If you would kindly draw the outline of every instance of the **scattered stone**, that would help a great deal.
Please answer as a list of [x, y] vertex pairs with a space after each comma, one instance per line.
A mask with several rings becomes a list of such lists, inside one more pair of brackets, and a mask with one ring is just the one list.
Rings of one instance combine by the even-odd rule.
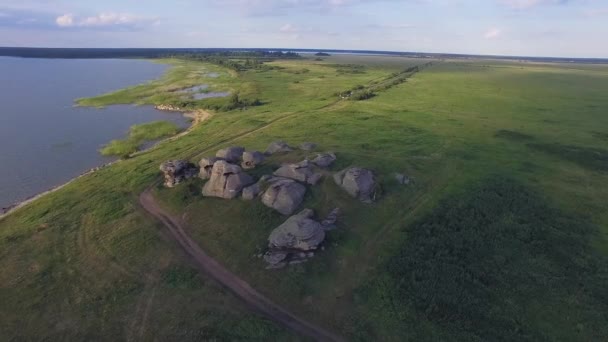
[[184, 160], [172, 160], [164, 162], [160, 166], [160, 171], [162, 171], [164, 175], [164, 185], [170, 188], [174, 187], [185, 180], [196, 176], [198, 172], [198, 169], [195, 165]]
[[299, 206], [302, 203], [306, 189], [304, 186], [291, 179], [275, 177], [268, 181], [270, 184], [268, 188], [264, 193], [262, 197], [262, 202], [267, 206], [276, 210], [284, 215], [291, 215]]
[[312, 219], [314, 212], [310, 209], [305, 209], [296, 215], [292, 216], [281, 225], [273, 230], [269, 237], [269, 248], [272, 250], [298, 250], [300, 252], [305, 252], [317, 249], [325, 237], [325, 232], [320, 223]]
[[323, 229], [327, 231], [335, 229], [335, 225], [341, 212], [340, 208], [334, 208], [328, 215], [325, 219], [321, 221], [321, 226], [322, 224]]
[[262, 153], [257, 151], [253, 151], [251, 152], [247, 151], [242, 154], [242, 161], [241, 165], [243, 169], [253, 169], [264, 161], [265, 157]]
[[155, 106], [155, 109], [162, 111], [178, 112], [182, 111], [182, 108], [176, 106], [164, 104], [159, 105]]
[[404, 185], [408, 185], [410, 183], [410, 179], [404, 174], [400, 173], [395, 173], [395, 179], [397, 180], [398, 184]]
[[313, 165], [307, 160], [302, 161], [302, 162], [294, 164], [286, 164], [274, 172], [275, 177], [276, 176], [293, 179], [302, 182], [314, 185], [317, 183], [322, 176], [322, 174], [317, 172], [313, 169]]
[[217, 161], [222, 160], [221, 158], [213, 157], [206, 157], [201, 159], [199, 163], [200, 172], [198, 177], [204, 180], [205, 180], [210, 178], [213, 166]]
[[240, 193], [243, 188], [253, 183], [254, 181], [252, 177], [242, 171], [242, 169], [237, 165], [231, 164], [223, 160], [216, 161], [212, 169], [211, 177], [204, 186], [202, 192], [204, 196], [211, 197], [217, 197], [227, 199], [233, 199]]
[[351, 167], [334, 174], [334, 182], [341, 187], [350, 195], [365, 203], [371, 203], [375, 200], [377, 191], [377, 184], [373, 172], [367, 169], [356, 167]]
[[270, 155], [275, 153], [284, 152], [289, 152], [294, 150], [285, 142], [283, 141], [276, 141], [271, 143], [268, 147], [265, 152], [266, 155]]
[[312, 151], [316, 149], [318, 144], [310, 142], [305, 142], [300, 145], [300, 149], [306, 151]]
[[326, 153], [319, 153], [312, 161], [312, 163], [316, 164], [318, 166], [324, 168], [328, 167], [336, 161], [336, 155], [332, 152], [328, 152]]
[[223, 149], [219, 150], [216, 154], [216, 157], [220, 158], [227, 161], [231, 163], [235, 163], [239, 161], [241, 158], [245, 150], [243, 147], [230, 147]]
[[270, 251], [265, 254], [264, 253], [263, 259], [268, 263], [272, 265], [274, 265], [278, 264], [282, 262], [286, 259], [288, 254], [287, 252], [276, 251], [270, 252]]

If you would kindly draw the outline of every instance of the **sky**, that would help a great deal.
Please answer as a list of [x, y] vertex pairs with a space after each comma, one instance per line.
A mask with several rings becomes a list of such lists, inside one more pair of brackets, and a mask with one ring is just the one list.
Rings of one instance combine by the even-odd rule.
[[238, 47], [383, 50], [394, 51], [534, 56], [608, 58], [608, 0], [173, 0], [169, 1], [147, 0], [0, 0], [0, 46], [61, 47], [99, 47], [234, 48]]

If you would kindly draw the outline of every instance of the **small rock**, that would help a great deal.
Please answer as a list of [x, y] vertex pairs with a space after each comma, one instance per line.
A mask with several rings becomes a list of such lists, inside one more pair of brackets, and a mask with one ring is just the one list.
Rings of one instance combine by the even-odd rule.
[[300, 145], [300, 149], [306, 151], [311, 151], [316, 149], [318, 144], [310, 142], [305, 142]]
[[265, 158], [263, 153], [256, 151], [248, 152], [250, 151], [248, 151], [243, 153], [242, 157], [242, 161], [241, 165], [243, 169], [252, 169], [254, 168], [263, 162]]
[[328, 215], [325, 219], [320, 222], [325, 231], [331, 230], [335, 228], [335, 225], [341, 212], [340, 208], [334, 208]]
[[397, 180], [398, 184], [404, 185], [408, 185], [410, 183], [410, 179], [404, 174], [400, 173], [395, 173], [395, 179]]
[[259, 183], [257, 183], [250, 186], [246, 187], [242, 190], [242, 198], [245, 200], [252, 200], [256, 198], [260, 193], [261, 192], [261, 188]]
[[332, 152], [328, 152], [326, 153], [319, 153], [312, 161], [312, 163], [316, 164], [317, 166], [325, 168], [328, 167], [336, 161], [336, 155]]
[[335, 183], [341, 187], [350, 195], [365, 203], [371, 203], [376, 199], [377, 191], [377, 184], [373, 172], [367, 169], [356, 167], [350, 167], [333, 175]]
[[266, 155], [270, 155], [275, 153], [284, 152], [289, 152], [294, 150], [288, 145], [288, 144], [283, 141], [276, 141], [271, 143], [268, 147], [265, 152]]
[[287, 258], [288, 253], [279, 251], [268, 251], [265, 255], [264, 253], [263, 259], [268, 263], [272, 265], [274, 265], [278, 264], [283, 261]]
[[220, 158], [227, 161], [231, 163], [235, 163], [239, 161], [243, 154], [245, 150], [243, 147], [230, 147], [223, 149], [219, 150], [216, 154], [216, 157]]

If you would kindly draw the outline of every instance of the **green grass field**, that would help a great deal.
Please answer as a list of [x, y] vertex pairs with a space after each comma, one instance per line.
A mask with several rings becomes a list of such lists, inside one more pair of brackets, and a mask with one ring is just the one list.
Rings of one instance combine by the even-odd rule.
[[[343, 218], [328, 238], [327, 247], [308, 263], [270, 272], [257, 256], [271, 230], [286, 219], [258, 203], [204, 198], [199, 194], [203, 182], [197, 179], [173, 189], [156, 189], [155, 194], [170, 210], [185, 216], [192, 236], [209, 253], [264, 294], [298, 314], [351, 340], [460, 340], [518, 340], [604, 341], [608, 339], [608, 153], [608, 66], [468, 60], [442, 60], [366, 101], [345, 101], [333, 95], [347, 89], [381, 82], [392, 74], [430, 60], [395, 57], [343, 55], [326, 58], [272, 62], [279, 69], [236, 73], [208, 64], [170, 60], [173, 68], [160, 80], [99, 97], [79, 100], [80, 105], [101, 106], [117, 103], [161, 104], [175, 100], [175, 90], [205, 83], [214, 91], [230, 91], [246, 98], [259, 98], [264, 105], [215, 114], [188, 134], [89, 175], [21, 209], [0, 222], [0, 339], [106, 340], [141, 339], [293, 340], [298, 338], [269, 322], [251, 314], [234, 298], [204, 276], [199, 276], [160, 225], [137, 208], [137, 195], [160, 177], [157, 166], [166, 159], [189, 158], [195, 162], [223, 147], [237, 145], [262, 150], [272, 141], [282, 139], [294, 145], [307, 141], [318, 142], [320, 151], [335, 151], [339, 159], [332, 171], [354, 164], [375, 169], [382, 187], [383, 197], [373, 205], [360, 204], [342, 193], [329, 178], [309, 190], [304, 205], [323, 215], [336, 206], [343, 208]], [[256, 174], [267, 172], [282, 162], [302, 160], [305, 152], [274, 156]], [[391, 174], [403, 171], [414, 180], [410, 186], [398, 186]], [[200, 76], [212, 71], [223, 75], [214, 80]]]
[[100, 152], [103, 155], [114, 155], [123, 157], [123, 156], [127, 157], [137, 151], [142, 144], [146, 142], [156, 140], [165, 137], [172, 136], [178, 133], [179, 129], [175, 124], [165, 121], [157, 121], [155, 122], [135, 125], [130, 128], [128, 137], [120, 140], [113, 140], [101, 149]]

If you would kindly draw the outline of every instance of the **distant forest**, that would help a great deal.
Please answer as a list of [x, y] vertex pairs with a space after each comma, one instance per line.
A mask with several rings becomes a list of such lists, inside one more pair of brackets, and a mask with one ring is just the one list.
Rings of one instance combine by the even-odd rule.
[[45, 58], [82, 59], [93, 58], [97, 59], [104, 58], [163, 58], [169, 56], [183, 55], [216, 56], [244, 58], [266, 57], [271, 58], [289, 58], [302, 53], [310, 53], [325, 56], [331, 53], [354, 54], [366, 54], [400, 56], [415, 58], [432, 58], [469, 59], [474, 58], [531, 61], [537, 62], [586, 63], [608, 63], [608, 59], [592, 58], [566, 58], [511, 56], [497, 56], [475, 55], [431, 53], [361, 50], [300, 49], [260, 48], [39, 48], [17, 47], [0, 47], [0, 56], [35, 58]]

